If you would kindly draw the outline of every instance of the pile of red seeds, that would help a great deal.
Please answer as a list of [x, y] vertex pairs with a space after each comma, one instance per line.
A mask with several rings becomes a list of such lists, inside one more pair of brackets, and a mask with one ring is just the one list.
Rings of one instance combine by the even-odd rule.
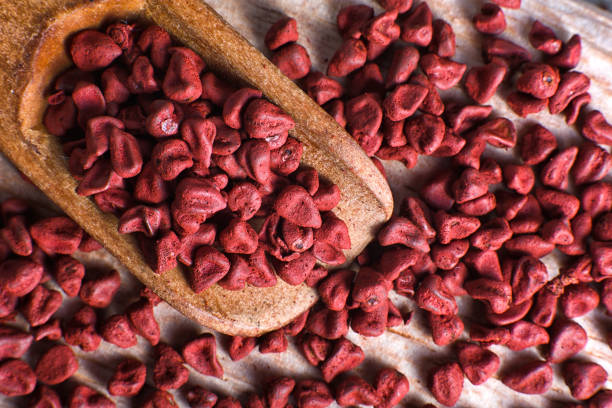
[[[76, 67], [60, 75], [55, 81], [44, 120], [48, 130], [62, 140], [71, 173], [79, 182], [77, 193], [92, 197], [101, 210], [117, 215], [119, 233], [136, 233], [146, 259], [154, 271], [162, 273], [177, 266], [177, 260], [189, 267], [188, 279], [194, 292], [199, 293], [216, 283], [229, 290], [241, 290], [247, 284], [258, 287], [270, 287], [276, 284], [276, 274], [293, 286], [315, 280], [324, 274], [316, 261], [337, 265], [347, 261], [342, 251], [351, 247], [346, 224], [331, 212], [340, 200], [339, 187], [320, 179], [317, 170], [299, 167], [303, 148], [301, 143], [287, 134], [295, 126], [291, 117], [263, 98], [260, 91], [250, 88], [237, 89], [204, 68], [206, 63], [190, 49], [174, 44], [168, 33], [159, 26], [143, 27], [115, 22], [104, 31], [84, 30], [71, 39], [70, 54]], [[258, 232], [253, 226], [262, 225]]]
[[[587, 341], [586, 331], [572, 319], [588, 314], [601, 303], [612, 314], [612, 248], [610, 226], [612, 215], [612, 185], [604, 180], [612, 165], [610, 153], [597, 144], [612, 145], [612, 128], [600, 112], [583, 109], [590, 101], [588, 76], [572, 70], [579, 62], [581, 47], [578, 34], [563, 45], [552, 30], [536, 20], [529, 33], [530, 44], [544, 55], [537, 63], [529, 50], [499, 36], [507, 27], [502, 7], [520, 8], [520, 1], [486, 3], [474, 18], [474, 26], [482, 35], [482, 54], [486, 65], [470, 68], [451, 59], [456, 51], [453, 29], [443, 19], [434, 20], [426, 2], [401, 1], [388, 3], [387, 12], [375, 16], [371, 7], [359, 5], [342, 8], [336, 21], [344, 42], [329, 62], [327, 76], [319, 72], [303, 73], [302, 87], [348, 131], [385, 174], [378, 159], [402, 161], [409, 169], [415, 166], [419, 155], [451, 158], [424, 183], [418, 194], [404, 199], [397, 214], [378, 232], [378, 239], [358, 259], [361, 267], [355, 279], [350, 271], [335, 271], [318, 286], [325, 312], [326, 332], [320, 332], [312, 313], [308, 326], [307, 344], [321, 342], [313, 334], [329, 340], [348, 326], [363, 336], [381, 336], [395, 314], [386, 296], [390, 289], [409, 297], [427, 314], [433, 340], [439, 346], [454, 344], [457, 359], [433, 368], [428, 387], [439, 403], [452, 407], [460, 398], [464, 376], [477, 386], [497, 372], [501, 359], [486, 347], [496, 343], [515, 351], [540, 346], [542, 359], [527, 361], [502, 373], [501, 381], [516, 392], [542, 395], [552, 386], [553, 364], [564, 363], [562, 373], [574, 399], [592, 399], [591, 407], [608, 406], [612, 401], [609, 391], [597, 394], [608, 378], [600, 364], [570, 359], [583, 349]], [[556, 137], [541, 125], [533, 125], [519, 137], [511, 119], [491, 116], [493, 107], [484, 105], [502, 87], [512, 88], [505, 96], [509, 107], [521, 117], [547, 109], [553, 114], [565, 113], [567, 125], [578, 124], [586, 141], [577, 146], [558, 147]], [[457, 341], [465, 329], [455, 297], [468, 295], [480, 304], [481, 316], [474, 316], [469, 332], [471, 342]], [[498, 162], [485, 154], [486, 145], [506, 150], [516, 147], [521, 161]], [[272, 58], [289, 77], [297, 77], [282, 60], [307, 61], [295, 47], [288, 58], [281, 47]], [[565, 256], [558, 276], [554, 276], [540, 259], [558, 249]], [[443, 100], [438, 92], [462, 84], [471, 101]], [[283, 20], [271, 29], [272, 34], [294, 42], [296, 25]], [[337, 314], [348, 308], [351, 312], [340, 320]], [[345, 77], [344, 86], [332, 77]], [[308, 359], [308, 345], [303, 348]]]
[[[19, 310], [32, 327], [34, 338], [66, 342], [92, 352], [103, 338], [119, 347], [134, 346], [136, 333], [154, 344], [153, 392], [141, 393], [148, 368], [136, 359], [125, 359], [107, 384], [111, 395], [138, 395], [141, 406], [177, 406], [168, 390], [181, 388], [191, 407], [284, 407], [291, 402], [302, 408], [323, 408], [331, 404], [396, 406], [410, 390], [407, 378], [393, 368], [381, 368], [373, 385], [349, 372], [365, 361], [364, 351], [345, 337], [350, 329], [363, 336], [380, 336], [386, 328], [410, 322], [388, 298], [390, 290], [412, 299], [427, 315], [434, 343], [454, 349], [455, 359], [435, 367], [427, 380], [431, 393], [443, 406], [453, 406], [461, 395], [464, 377], [477, 386], [497, 373], [501, 360], [488, 346], [495, 344], [517, 351], [537, 346], [542, 358], [525, 361], [500, 373], [503, 384], [520, 393], [543, 394], [550, 388], [556, 363], [575, 400], [588, 400], [588, 407], [598, 408], [612, 405], [612, 391], [601, 390], [609, 375], [599, 364], [575, 357], [588, 342], [587, 332], [574, 319], [592, 311], [600, 304], [612, 315], [612, 185], [605, 180], [612, 164], [610, 153], [599, 145], [612, 145], [612, 128], [600, 112], [587, 110], [589, 77], [574, 70], [580, 59], [580, 38], [577, 34], [563, 44], [549, 28], [536, 21], [529, 32], [530, 44], [543, 54], [536, 63], [530, 51], [499, 36], [507, 27], [502, 7], [520, 8], [520, 0], [487, 2], [474, 17], [474, 27], [483, 34], [482, 49], [485, 65], [470, 68], [452, 60], [456, 46], [452, 27], [442, 19], [435, 20], [425, 1], [413, 6], [411, 0], [381, 0], [387, 11], [377, 16], [369, 6], [347, 6], [338, 14], [338, 28], [345, 41], [331, 60], [326, 74], [312, 71], [308, 52], [298, 44], [297, 21], [286, 17], [269, 30], [265, 42], [282, 73], [295, 80], [349, 132], [385, 174], [380, 160], [399, 160], [411, 169], [421, 155], [449, 158], [416, 195], [408, 197], [359, 259], [359, 271], [344, 269], [329, 272], [302, 259], [305, 253], [327, 263], [342, 262], [341, 250], [349, 245], [343, 224], [329, 212], [337, 202], [340, 192], [321, 183], [313, 169], [298, 169], [300, 145], [286, 135], [293, 121], [251, 89], [236, 90], [210, 72], [202, 73], [204, 65], [191, 50], [171, 46], [171, 39], [158, 27], [148, 27], [138, 38], [135, 27], [124, 24], [110, 25], [104, 40], [90, 30], [81, 35], [84, 46], [70, 48], [77, 67], [57, 79], [45, 122], [51, 132], [61, 136], [81, 193], [92, 196], [102, 209], [120, 215], [122, 232], [137, 232], [153, 267], [160, 273], [180, 261], [193, 267], [191, 283], [221, 284], [237, 290], [247, 284], [272, 283], [273, 270], [290, 283], [317, 285], [321, 301], [286, 327], [258, 338], [233, 337], [228, 352], [237, 361], [258, 346], [261, 353], [285, 351], [291, 338], [310, 364], [320, 367], [321, 379], [278, 378], [241, 402], [231, 397], [220, 397], [201, 387], [189, 387], [185, 362], [204, 375], [222, 376], [213, 335], [204, 334], [184, 344], [180, 353], [160, 341], [152, 307], [160, 300], [147, 291], [121, 314], [97, 322], [97, 309], [108, 306], [119, 283], [115, 272], [108, 272], [80, 284], [85, 268], [65, 253], [94, 244], [65, 218], [50, 223], [49, 230], [70, 229], [71, 251], [63, 252], [56, 239], [40, 240], [40, 228], [28, 227], [9, 202], [2, 210], [7, 262], [28, 262], [32, 265], [1, 285], [7, 321]], [[55, 343], [40, 357], [34, 371], [19, 358], [32, 343], [32, 335], [4, 325], [7, 348], [0, 347], [0, 374], [7, 396], [32, 393], [37, 380], [41, 383], [31, 406], [60, 406], [59, 396], [50, 386], [66, 380], [79, 365], [68, 347]], [[537, 124], [519, 135], [510, 119], [492, 116], [492, 106], [482, 106], [499, 90], [517, 115], [524, 116], [547, 109], [553, 114], [564, 113], [569, 126], [576, 124], [587, 142], [561, 149], [554, 134]], [[52, 275], [68, 297], [79, 294], [84, 305], [64, 325], [51, 319], [54, 307], [16, 307], [16, 297], [25, 296], [24, 304], [60, 304], [62, 298], [44, 287], [45, 255], [53, 259]], [[255, 239], [255, 253], [232, 252], [220, 235], [234, 224], [247, 225], [251, 215], [266, 219]], [[192, 191], [196, 179], [209, 183], [197, 193], [215, 197], [229, 207], [192, 212], [175, 197]], [[80, 384], [66, 397], [71, 407], [113, 406], [111, 400]], [[470, 296], [483, 311], [464, 324], [460, 317], [456, 296]], [[517, 150], [517, 160], [501, 163], [487, 156], [486, 147]], [[445, 100], [437, 91], [462, 85], [472, 102]], [[276, 204], [287, 188], [287, 201], [297, 207], [308, 201], [308, 216], [282, 213], [285, 206]], [[262, 138], [253, 136], [248, 124], [258, 114], [274, 130]], [[557, 276], [539, 259], [553, 252], [562, 254], [564, 265]], [[232, 209], [231, 190], [239, 183], [250, 183], [249, 195]], [[266, 142], [270, 159], [263, 159], [258, 148], [256, 142]], [[467, 326], [470, 341], [459, 341]], [[254, 196], [258, 208], [246, 208]], [[287, 143], [293, 150], [282, 159]], [[100, 53], [82, 52], [96, 46]]]

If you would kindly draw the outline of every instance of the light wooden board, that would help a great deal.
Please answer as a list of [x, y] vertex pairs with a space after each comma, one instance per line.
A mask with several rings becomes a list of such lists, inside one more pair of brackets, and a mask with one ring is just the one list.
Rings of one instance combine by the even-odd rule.
[[[538, 19], [554, 28], [562, 39], [567, 39], [575, 32], [580, 32], [583, 40], [583, 59], [577, 69], [588, 74], [593, 80], [591, 91], [594, 106], [612, 120], [612, 20], [609, 14], [589, 5], [568, 0], [547, 1], [523, 0], [523, 8], [517, 11], [506, 10], [509, 28], [505, 35], [526, 46], [526, 34], [533, 19]], [[355, 2], [344, 0], [209, 0], [210, 4], [259, 49], [263, 49], [263, 37], [268, 27], [283, 14], [298, 18], [301, 37], [300, 41], [310, 52], [315, 68], [323, 70], [340, 42], [334, 23], [337, 12], [341, 7]], [[409, 378], [412, 388], [406, 400], [408, 408], [423, 402], [434, 402], [426, 387], [426, 373], [431, 366], [452, 355], [450, 348], [439, 348], [432, 343], [422, 316], [418, 313], [411, 324], [377, 338], [367, 338], [351, 333], [348, 337], [366, 351], [366, 362], [356, 370], [370, 381], [376, 368], [385, 365], [396, 367]], [[222, 380], [202, 376], [192, 371], [189, 383], [209, 386], [213, 391], [239, 396], [258, 387], [266, 379], [279, 374], [306, 377], [318, 376], [318, 371], [306, 363], [294, 346], [281, 355], [262, 355], [256, 351], [241, 362], [233, 363], [226, 352], [227, 338], [218, 334], [220, 349], [218, 354], [226, 373]], [[474, 387], [466, 379], [459, 407], [553, 407], [555, 401], [571, 399], [557, 367], [554, 387], [544, 396], [526, 396], [509, 391], [496, 377], [480, 387]], [[451, 23], [457, 35], [457, 60], [464, 62], [480, 62], [477, 36], [469, 21], [480, 3], [469, 0], [429, 0], [434, 16], [443, 18]], [[103, 391], [114, 366], [121, 355], [133, 355], [150, 364], [150, 346], [141, 340], [138, 346], [128, 350], [121, 350], [105, 342], [95, 353], [78, 353], [82, 364], [74, 379], [90, 384]], [[612, 374], [612, 350], [604, 343], [602, 334], [612, 321], [599, 310], [577, 321], [589, 331], [590, 339], [586, 349], [578, 356], [597, 361]], [[156, 315], [162, 327], [162, 339], [178, 347], [192, 334], [207, 331], [186, 319], [163, 303], [156, 308]], [[409, 172], [397, 163], [387, 163], [390, 182], [397, 201], [416, 186], [437, 163], [421, 158], [418, 167]], [[0, 190], [2, 195], [17, 194], [47, 206], [53, 207], [43, 196], [20, 178], [10, 164], [0, 157]], [[103, 251], [85, 257], [88, 263], [113, 265], [122, 271], [122, 288], [109, 314], [119, 312], [135, 297], [139, 284], [132, 278]], [[562, 116], [551, 117], [545, 113], [516, 122], [520, 131], [525, 122], [539, 121], [555, 132], [562, 146], [579, 140], [576, 131], [566, 126]], [[493, 350], [502, 357], [502, 369], [517, 360], [538, 355], [535, 350], [509, 354], [505, 348], [494, 346]], [[515, 118], [498, 96], [492, 100], [495, 114]], [[546, 259], [551, 275], [557, 274], [559, 262], [553, 255]], [[0, 406], [21, 406], [23, 400], [0, 398]], [[411, 310], [414, 305], [398, 298], [398, 302], [404, 310]], [[131, 406], [125, 399], [116, 398], [119, 407]], [[178, 391], [175, 396], [181, 405], [186, 403]], [[67, 310], [75, 306], [73, 301], [66, 305]], [[373, 1], [361, 0], [365, 5]]]

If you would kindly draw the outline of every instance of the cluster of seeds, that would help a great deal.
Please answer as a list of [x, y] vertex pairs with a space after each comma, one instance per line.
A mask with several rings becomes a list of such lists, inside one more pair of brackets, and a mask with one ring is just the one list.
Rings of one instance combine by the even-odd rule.
[[[71, 253], [99, 247], [70, 220], [61, 216], [26, 225], [26, 205], [14, 199], [3, 203], [0, 248], [1, 317], [7, 323], [20, 312], [31, 327], [28, 333], [6, 324], [0, 327], [0, 392], [9, 395], [29, 395], [40, 382], [30, 407], [61, 407], [60, 396], [52, 387], [68, 379], [79, 367], [73, 351], [58, 340], [87, 351], [96, 351], [102, 339], [122, 348], [133, 347], [139, 334], [154, 346], [153, 368], [131, 357], [120, 362], [107, 386], [110, 395], [135, 396], [143, 407], [177, 407], [170, 390], [180, 389], [191, 407], [324, 408], [335, 402], [342, 406], [367, 405], [384, 408], [398, 405], [409, 391], [409, 379], [393, 368], [381, 368], [372, 384], [351, 372], [365, 360], [365, 351], [345, 337], [350, 330], [364, 337], [381, 336], [387, 328], [409, 324], [413, 313], [402, 313], [389, 297], [391, 291], [410, 299], [427, 318], [434, 344], [453, 348], [454, 358], [434, 367], [426, 381], [434, 398], [445, 407], [458, 403], [465, 379], [478, 386], [497, 373], [502, 359], [489, 347], [494, 344], [516, 351], [537, 347], [541, 357], [506, 368], [498, 377], [509, 389], [526, 394], [543, 394], [551, 388], [556, 363], [574, 399], [589, 404], [569, 403], [567, 407], [603, 408], [612, 405], [612, 391], [602, 389], [609, 375], [600, 364], [577, 357], [588, 341], [586, 330], [575, 320], [601, 306], [612, 315], [612, 184], [605, 180], [612, 165], [610, 153], [600, 145], [612, 145], [612, 127], [598, 110], [588, 110], [590, 78], [576, 70], [582, 48], [578, 34], [563, 43], [552, 30], [535, 20], [527, 37], [539, 56], [501, 36], [507, 28], [503, 8], [520, 8], [520, 0], [497, 0], [484, 4], [472, 22], [482, 36], [483, 65], [474, 67], [454, 61], [455, 35], [445, 20], [434, 19], [426, 1], [384, 0], [382, 15], [365, 5], [343, 7], [336, 20], [344, 42], [329, 63], [327, 74], [313, 71], [307, 50], [298, 43], [297, 21], [286, 17], [272, 26], [264, 39], [274, 63], [347, 129], [384, 175], [382, 160], [395, 160], [414, 168], [420, 155], [446, 158], [417, 192], [401, 202], [395, 216], [380, 229], [376, 240], [357, 258], [359, 268], [330, 270], [315, 264], [341, 265], [350, 242], [346, 225], [331, 212], [341, 197], [337, 187], [320, 180], [316, 170], [299, 167], [302, 145], [287, 135], [294, 121], [252, 88], [235, 89], [209, 71], [193, 51], [174, 44], [164, 29], [116, 23], [102, 32], [87, 30], [74, 37], [70, 49], [76, 67], [56, 79], [44, 119], [49, 132], [61, 138], [80, 194], [91, 196], [102, 210], [118, 215], [120, 233], [137, 233], [150, 264], [159, 274], [181, 262], [190, 267], [189, 279], [196, 293], [216, 283], [228, 289], [275, 285], [277, 275], [292, 285], [304, 283], [317, 288], [321, 301], [287, 326], [258, 338], [232, 337], [228, 350], [231, 360], [241, 360], [257, 347], [261, 353], [284, 353], [291, 339], [309, 363], [320, 368], [320, 379], [277, 378], [241, 401], [189, 384], [187, 364], [203, 375], [222, 377], [214, 335], [205, 333], [177, 347], [162, 342], [153, 309], [161, 300], [146, 289], [123, 313], [96, 319], [111, 302], [120, 282], [115, 270], [90, 276]], [[501, 93], [514, 113], [523, 117], [548, 109], [552, 115], [564, 113], [568, 125], [577, 127], [586, 140], [576, 146], [558, 146], [556, 135], [537, 123], [519, 133], [510, 119], [495, 116], [487, 101]], [[61, 398], [71, 407], [113, 407], [114, 402], [83, 384]], [[68, 322], [52, 318], [63, 296], [43, 283], [52, 276], [67, 296], [79, 296], [83, 304]], [[51, 342], [33, 369], [20, 359], [34, 341]], [[480, 312], [463, 321], [456, 297], [469, 297]], [[549, 270], [541, 258], [553, 253], [564, 261], [559, 273]], [[487, 155], [491, 149], [515, 149], [516, 154], [502, 162]], [[463, 86], [467, 100], [446, 100], [444, 90]], [[152, 370], [153, 391], [144, 392], [147, 370]]]
[[[310, 275], [321, 275], [316, 261], [338, 266], [346, 261], [342, 251], [351, 247], [346, 224], [331, 212], [341, 199], [338, 186], [320, 179], [317, 170], [299, 167], [303, 148], [301, 143], [287, 134], [295, 126], [291, 117], [263, 98], [260, 91], [250, 88], [236, 88], [205, 69], [205, 62], [192, 50], [174, 44], [169, 34], [159, 26], [143, 27], [115, 22], [104, 31], [86, 30], [77, 34], [70, 43], [70, 54], [76, 67], [60, 75], [55, 81], [44, 120], [48, 130], [62, 140], [71, 173], [79, 182], [77, 193], [91, 197], [103, 211], [115, 214], [119, 219], [118, 232], [136, 234], [146, 259], [155, 272], [162, 273], [177, 266], [178, 262], [188, 266], [188, 279], [194, 292], [199, 293], [217, 283], [228, 290], [240, 290], [247, 284], [259, 287], [275, 286], [277, 275], [292, 285], [302, 284]], [[258, 232], [253, 226], [262, 225]]]
[[[498, 372], [500, 358], [487, 347], [496, 343], [515, 351], [540, 346], [542, 358], [505, 370], [500, 381], [515, 391], [528, 394], [543, 394], [552, 386], [554, 364], [564, 363], [562, 373], [573, 397], [582, 401], [592, 397], [592, 407], [610, 404], [610, 393], [604, 390], [595, 396], [607, 379], [607, 372], [597, 363], [571, 359], [586, 346], [587, 333], [574, 319], [593, 311], [600, 303], [611, 313], [612, 249], [610, 227], [612, 204], [612, 185], [604, 180], [612, 166], [611, 154], [600, 145], [612, 145], [612, 127], [599, 111], [588, 110], [590, 79], [574, 69], [580, 61], [581, 43], [579, 34], [563, 43], [550, 28], [535, 20], [528, 35], [531, 46], [541, 52], [538, 62], [530, 51], [501, 36], [507, 25], [502, 7], [520, 8], [520, 1], [497, 1], [485, 3], [473, 19], [475, 29], [482, 34], [482, 53], [485, 65], [472, 67], [454, 60], [455, 36], [449, 23], [434, 18], [426, 2], [397, 1], [383, 2], [388, 11], [375, 16], [373, 8], [361, 4], [343, 8], [336, 19], [343, 42], [328, 64], [327, 73], [308, 72], [310, 59], [298, 45], [295, 21], [283, 19], [272, 27], [265, 40], [279, 69], [292, 79], [304, 78], [299, 85], [349, 132], [384, 174], [380, 160], [397, 160], [412, 169], [421, 155], [446, 158], [417, 192], [402, 202], [396, 215], [378, 233], [377, 241], [360, 254], [358, 274], [348, 270], [334, 271], [318, 285], [323, 309], [311, 312], [301, 349], [309, 361], [320, 366], [326, 380], [326, 359], [312, 351], [350, 329], [364, 336], [380, 336], [387, 327], [402, 323], [387, 295], [391, 289], [410, 298], [427, 314], [433, 340], [439, 346], [453, 345], [457, 360], [435, 367], [429, 379], [429, 389], [441, 405], [453, 406], [460, 398], [464, 376], [477, 386]], [[499, 91], [516, 114], [523, 117], [548, 109], [551, 115], [564, 113], [568, 126], [576, 125], [586, 140], [578, 145], [561, 147], [553, 134], [539, 123], [528, 127], [519, 135], [511, 119], [493, 116], [493, 106], [484, 105]], [[480, 316], [470, 316], [469, 343], [460, 339], [465, 329], [455, 297], [467, 295], [477, 303]], [[540, 259], [554, 252], [563, 257], [563, 266], [557, 276]], [[501, 162], [488, 156], [486, 149], [515, 149], [517, 154]], [[443, 91], [462, 85], [468, 98], [445, 100]], [[361, 362], [354, 348], [344, 356], [345, 370], [354, 368]]]

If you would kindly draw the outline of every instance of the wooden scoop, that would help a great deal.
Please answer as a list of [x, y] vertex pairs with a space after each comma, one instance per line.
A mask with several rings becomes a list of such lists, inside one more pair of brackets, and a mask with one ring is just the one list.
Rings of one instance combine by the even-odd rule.
[[121, 262], [141, 281], [176, 309], [201, 324], [230, 335], [255, 336], [281, 327], [306, 310], [316, 301], [316, 291], [303, 285], [291, 286], [281, 281], [273, 288], [247, 288], [241, 291], [227, 291], [216, 285], [198, 296], [191, 290], [180, 269], [176, 269], [158, 276], [147, 266], [133, 237], [117, 233], [117, 218], [101, 212], [91, 200], [75, 193], [77, 183], [68, 172], [67, 163], [57, 139], [46, 132], [41, 120], [46, 108], [45, 91], [56, 76], [71, 65], [66, 49], [67, 39], [73, 34], [86, 28], [95, 28], [123, 19], [151, 22], [162, 26], [174, 37], [200, 54], [211, 69], [227, 78], [260, 89], [268, 99], [282, 108], [294, 118], [296, 127], [292, 135], [304, 143], [303, 164], [316, 168], [322, 176], [337, 184], [342, 192], [342, 201], [334, 212], [347, 223], [353, 248], [345, 254], [352, 260], [368, 243], [379, 225], [391, 216], [393, 205], [391, 193], [386, 182], [367, 156], [340, 126], [268, 60], [237, 33], [210, 7], [198, 0], [104, 0], [91, 2], [68, 0], [15, 0], [1, 2], [0, 19], [4, 24], [0, 32], [0, 94], [4, 103], [0, 112], [0, 147], [6, 156], [48, 196]]

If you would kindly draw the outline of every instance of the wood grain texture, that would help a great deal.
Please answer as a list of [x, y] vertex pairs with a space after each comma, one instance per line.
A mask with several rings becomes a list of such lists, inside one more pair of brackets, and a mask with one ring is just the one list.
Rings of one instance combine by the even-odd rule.
[[[196, 0], [162, 1], [131, 0], [127, 1], [105, 0], [74, 5], [67, 1], [50, 0], [3, 3], [0, 10], [16, 27], [17, 32], [10, 36], [5, 32], [0, 57], [13, 63], [1, 68], [6, 84], [2, 92], [10, 107], [3, 114], [1, 124], [4, 136], [0, 138], [0, 145], [7, 156], [45, 193], [134, 273], [136, 277], [187, 316], [208, 327], [230, 334], [253, 336], [281, 327], [311, 306], [316, 299], [316, 292], [304, 285], [293, 287], [280, 280], [274, 288], [250, 288], [240, 291], [228, 291], [216, 285], [198, 296], [192, 292], [180, 268], [157, 275], [146, 265], [133, 238], [117, 233], [117, 218], [102, 214], [88, 198], [78, 196], [75, 192], [77, 183], [69, 174], [58, 141], [47, 134], [41, 122], [46, 105], [44, 97], [47, 88], [55, 76], [71, 65], [66, 50], [67, 39], [77, 31], [123, 18], [148, 20], [163, 26], [175, 37], [198, 52], [215, 71], [261, 90], [272, 101], [289, 113], [296, 120], [296, 128], [291, 134], [304, 143], [303, 163], [318, 169], [321, 175], [338, 185], [343, 193], [343, 200], [334, 212], [347, 223], [353, 246], [346, 254], [349, 260], [359, 253], [371, 239], [375, 230], [390, 216], [393, 206], [390, 190], [384, 179], [350, 136], [318, 106], [204, 3]], [[16, 43], [29, 35], [33, 39], [24, 47], [18, 48]], [[21, 13], [31, 6], [32, 13]]]
[[[579, 31], [583, 38], [584, 56], [578, 68], [592, 78], [593, 105], [612, 118], [612, 88], [609, 81], [612, 68], [612, 21], [608, 14], [594, 7], [571, 0], [543, 1], [523, 0], [523, 10], [506, 10], [510, 31], [504, 35], [527, 46], [526, 34], [533, 19], [538, 19], [554, 28], [564, 40]], [[357, 2], [374, 5], [371, 0], [208, 0], [210, 4], [256, 47], [263, 51], [263, 36], [268, 27], [283, 14], [298, 18], [301, 42], [310, 52], [314, 68], [322, 70], [341, 41], [335, 29], [334, 21], [337, 11], [345, 5]], [[412, 408], [427, 401], [436, 404], [426, 388], [426, 373], [431, 366], [452, 356], [452, 350], [433, 345], [423, 314], [417, 313], [412, 323], [376, 338], [365, 338], [350, 332], [349, 338], [363, 348], [367, 356], [365, 363], [357, 369], [357, 373], [372, 381], [373, 373], [380, 366], [395, 366], [409, 378], [412, 388], [403, 405]], [[223, 379], [205, 377], [191, 371], [190, 384], [204, 385], [215, 391], [237, 396], [256, 389], [269, 378], [276, 375], [288, 375], [301, 378], [318, 376], [318, 370], [308, 365], [293, 345], [282, 355], [264, 355], [255, 351], [241, 362], [232, 362], [226, 351], [227, 338], [218, 336], [221, 347], [218, 356], [226, 371]], [[556, 366], [554, 387], [542, 396], [526, 396], [509, 391], [496, 377], [482, 386], [474, 387], [466, 379], [463, 394], [456, 407], [547, 408], [559, 407], [558, 401], [570, 401], [567, 387], [560, 378], [560, 369]], [[457, 35], [459, 61], [480, 64], [477, 36], [469, 21], [481, 3], [470, 0], [428, 0], [434, 14], [450, 21]], [[78, 353], [84, 363], [77, 373], [77, 380], [92, 384], [102, 392], [116, 362], [120, 355], [137, 357], [151, 364], [150, 346], [141, 341], [136, 348], [121, 350], [105, 342], [97, 353]], [[602, 333], [609, 328], [612, 322], [603, 312], [599, 311], [576, 320], [590, 332], [590, 341], [579, 358], [597, 361], [612, 374], [612, 352], [604, 341]], [[437, 162], [421, 158], [417, 167], [409, 172], [397, 163], [385, 163], [395, 198], [399, 200], [409, 191], [418, 187]], [[202, 329], [166, 305], [161, 305], [155, 310], [162, 327], [162, 339], [179, 347], [186, 338]], [[496, 115], [505, 115], [517, 120], [519, 128], [530, 122], [540, 121], [553, 130], [563, 146], [579, 139], [576, 129], [565, 127], [562, 116], [553, 117], [543, 114], [520, 121], [509, 111], [499, 96], [492, 100]], [[40, 200], [40, 195], [20, 179], [7, 162], [0, 160], [0, 189]], [[512, 354], [502, 347], [493, 346], [492, 350], [502, 357], [502, 370], [519, 361], [539, 355], [535, 349]], [[122, 269], [123, 284], [116, 309], [104, 313], [118, 313], [128, 304], [137, 283]], [[552, 276], [558, 272], [559, 259], [547, 256], [546, 261]], [[89, 257], [98, 262], [117, 262], [101, 251]], [[402, 310], [411, 310], [415, 306], [405, 299], [393, 297]], [[469, 316], [475, 306], [468, 302], [461, 302], [462, 316]], [[17, 407], [20, 401], [0, 398], [0, 406]], [[134, 406], [121, 398], [115, 398], [120, 408]], [[187, 406], [180, 392], [173, 392], [181, 406]], [[508, 155], [492, 150], [486, 153], [509, 159]], [[0, 27], [0, 32], [10, 29], [19, 31], [19, 27]], [[606, 387], [611, 388], [612, 382], [608, 381]], [[0, 68], [6, 62], [0, 59]]]

